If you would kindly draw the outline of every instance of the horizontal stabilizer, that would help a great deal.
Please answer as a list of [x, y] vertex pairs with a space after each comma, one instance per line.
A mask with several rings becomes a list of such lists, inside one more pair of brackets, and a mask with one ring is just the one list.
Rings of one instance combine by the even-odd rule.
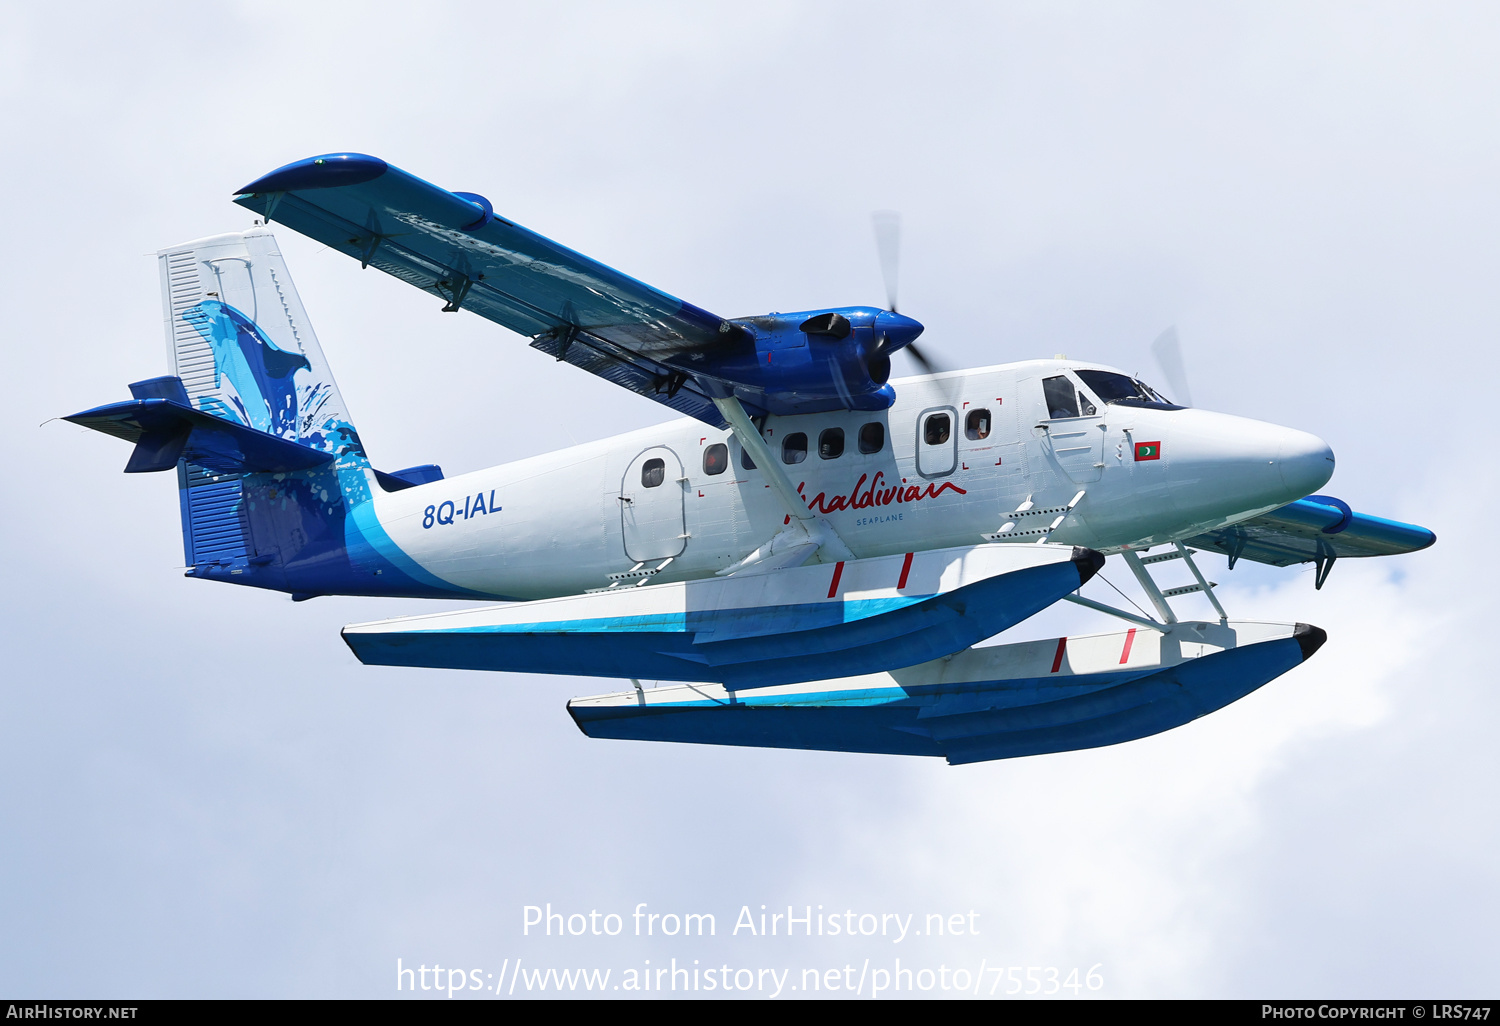
[[1425, 528], [1354, 512], [1345, 501], [1329, 496], [1313, 495], [1237, 524], [1187, 539], [1185, 544], [1195, 548], [1216, 551], [1228, 555], [1231, 565], [1241, 558], [1282, 567], [1305, 562], [1323, 562], [1329, 559], [1392, 555], [1420, 550], [1435, 544], [1436, 534]]
[[1141, 738], [1179, 726], [1237, 700], [1310, 658], [1327, 636], [1309, 624], [1231, 623], [1180, 623], [1164, 634], [1144, 629], [975, 649], [904, 669], [739, 693], [716, 684], [670, 685], [573, 700], [567, 708], [582, 731], [590, 737], [946, 757], [956, 764], [1098, 747]]
[[182, 458], [207, 469], [221, 473], [286, 472], [310, 468], [331, 462], [335, 455], [240, 424], [234, 423], [192, 408], [180, 378], [164, 377], [131, 384], [133, 400], [94, 408], [62, 419], [131, 442], [136, 446], [125, 469], [127, 473], [153, 472], [174, 469]]
[[869, 672], [911, 664], [955, 652], [1008, 628], [1074, 591], [1103, 565], [1103, 556], [1091, 550], [1052, 545], [965, 547], [794, 568], [764, 573], [604, 591], [576, 596], [346, 626], [343, 636], [362, 663], [693, 681], [716, 678], [731, 688], [764, 687], [852, 672]]

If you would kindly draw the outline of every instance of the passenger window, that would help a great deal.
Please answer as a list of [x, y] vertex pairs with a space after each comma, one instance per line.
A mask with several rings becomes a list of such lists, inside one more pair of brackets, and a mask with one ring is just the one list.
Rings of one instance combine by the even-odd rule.
[[970, 440], [983, 440], [990, 434], [991, 426], [990, 412], [986, 409], [976, 409], [967, 414], [965, 425], [965, 435]]
[[665, 474], [665, 464], [662, 458], [654, 458], [645, 462], [642, 467], [641, 481], [644, 487], [651, 488], [659, 486], [663, 483]]
[[806, 434], [802, 432], [796, 432], [784, 437], [782, 452], [783, 462], [787, 464], [797, 464], [802, 462], [807, 458], [808, 444], [808, 439]]
[[862, 454], [873, 454], [881, 451], [884, 444], [885, 432], [884, 425], [879, 422], [871, 422], [863, 425], [860, 429], [858, 438], [859, 450]]
[[705, 448], [703, 459], [703, 470], [706, 475], [715, 476], [724, 473], [727, 468], [729, 460], [727, 444], [722, 443], [716, 443]]
[[945, 413], [931, 415], [926, 421], [924, 427], [924, 441], [929, 445], [939, 445], [948, 441], [951, 431], [950, 417]]
[[1066, 376], [1056, 376], [1043, 379], [1044, 399], [1049, 419], [1077, 418], [1079, 414], [1074, 386]]
[[842, 428], [835, 427], [827, 429], [820, 433], [818, 450], [820, 458], [826, 460], [839, 458], [845, 449], [844, 432]]

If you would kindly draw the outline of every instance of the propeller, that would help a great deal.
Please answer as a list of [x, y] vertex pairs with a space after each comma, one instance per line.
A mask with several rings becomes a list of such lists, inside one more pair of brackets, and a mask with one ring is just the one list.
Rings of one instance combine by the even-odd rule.
[[1180, 343], [1176, 327], [1172, 326], [1160, 334], [1151, 346], [1152, 352], [1176, 401], [1186, 406], [1193, 405]]
[[887, 309], [897, 313], [897, 284], [899, 265], [900, 237], [900, 213], [893, 211], [877, 211], [872, 214], [878, 256], [887, 298]]
[[[900, 245], [901, 221], [899, 211], [874, 211], [872, 218], [878, 255], [887, 301], [887, 309], [894, 313], [898, 312], [897, 297]], [[923, 353], [914, 341], [906, 345], [903, 350], [915, 361], [923, 373], [931, 375], [939, 372], [940, 368]]]

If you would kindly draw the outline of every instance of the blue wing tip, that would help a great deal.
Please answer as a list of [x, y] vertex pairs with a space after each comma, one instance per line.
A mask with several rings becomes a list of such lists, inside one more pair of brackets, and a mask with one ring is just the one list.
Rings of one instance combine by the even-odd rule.
[[1418, 533], [1417, 538], [1417, 543], [1414, 551], [1418, 551], [1432, 546], [1437, 540], [1437, 535], [1432, 530], [1415, 525], [1406, 525], [1412, 528]]
[[237, 190], [236, 195], [270, 192], [281, 192], [355, 185], [378, 178], [386, 172], [388, 164], [379, 158], [359, 153], [331, 153], [311, 157], [282, 166]]
[[1338, 498], [1325, 495], [1315, 494], [1304, 497], [1299, 503], [1313, 503], [1338, 511], [1341, 518], [1322, 530], [1324, 534], [1338, 534], [1354, 523], [1381, 531], [1394, 543], [1405, 546], [1404, 551], [1418, 551], [1433, 546], [1437, 540], [1436, 533], [1425, 527], [1353, 511], [1349, 504]]

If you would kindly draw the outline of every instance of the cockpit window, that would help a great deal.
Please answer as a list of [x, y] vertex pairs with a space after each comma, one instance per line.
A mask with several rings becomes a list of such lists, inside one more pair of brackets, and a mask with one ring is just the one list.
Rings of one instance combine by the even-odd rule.
[[1098, 370], [1077, 370], [1077, 374], [1105, 404], [1117, 404], [1129, 406], [1163, 409], [1181, 409], [1185, 407], [1171, 403], [1143, 382], [1118, 373]]
[[1055, 376], [1043, 379], [1044, 399], [1049, 419], [1058, 419], [1075, 418], [1080, 416], [1075, 388], [1070, 380], [1065, 376]]

